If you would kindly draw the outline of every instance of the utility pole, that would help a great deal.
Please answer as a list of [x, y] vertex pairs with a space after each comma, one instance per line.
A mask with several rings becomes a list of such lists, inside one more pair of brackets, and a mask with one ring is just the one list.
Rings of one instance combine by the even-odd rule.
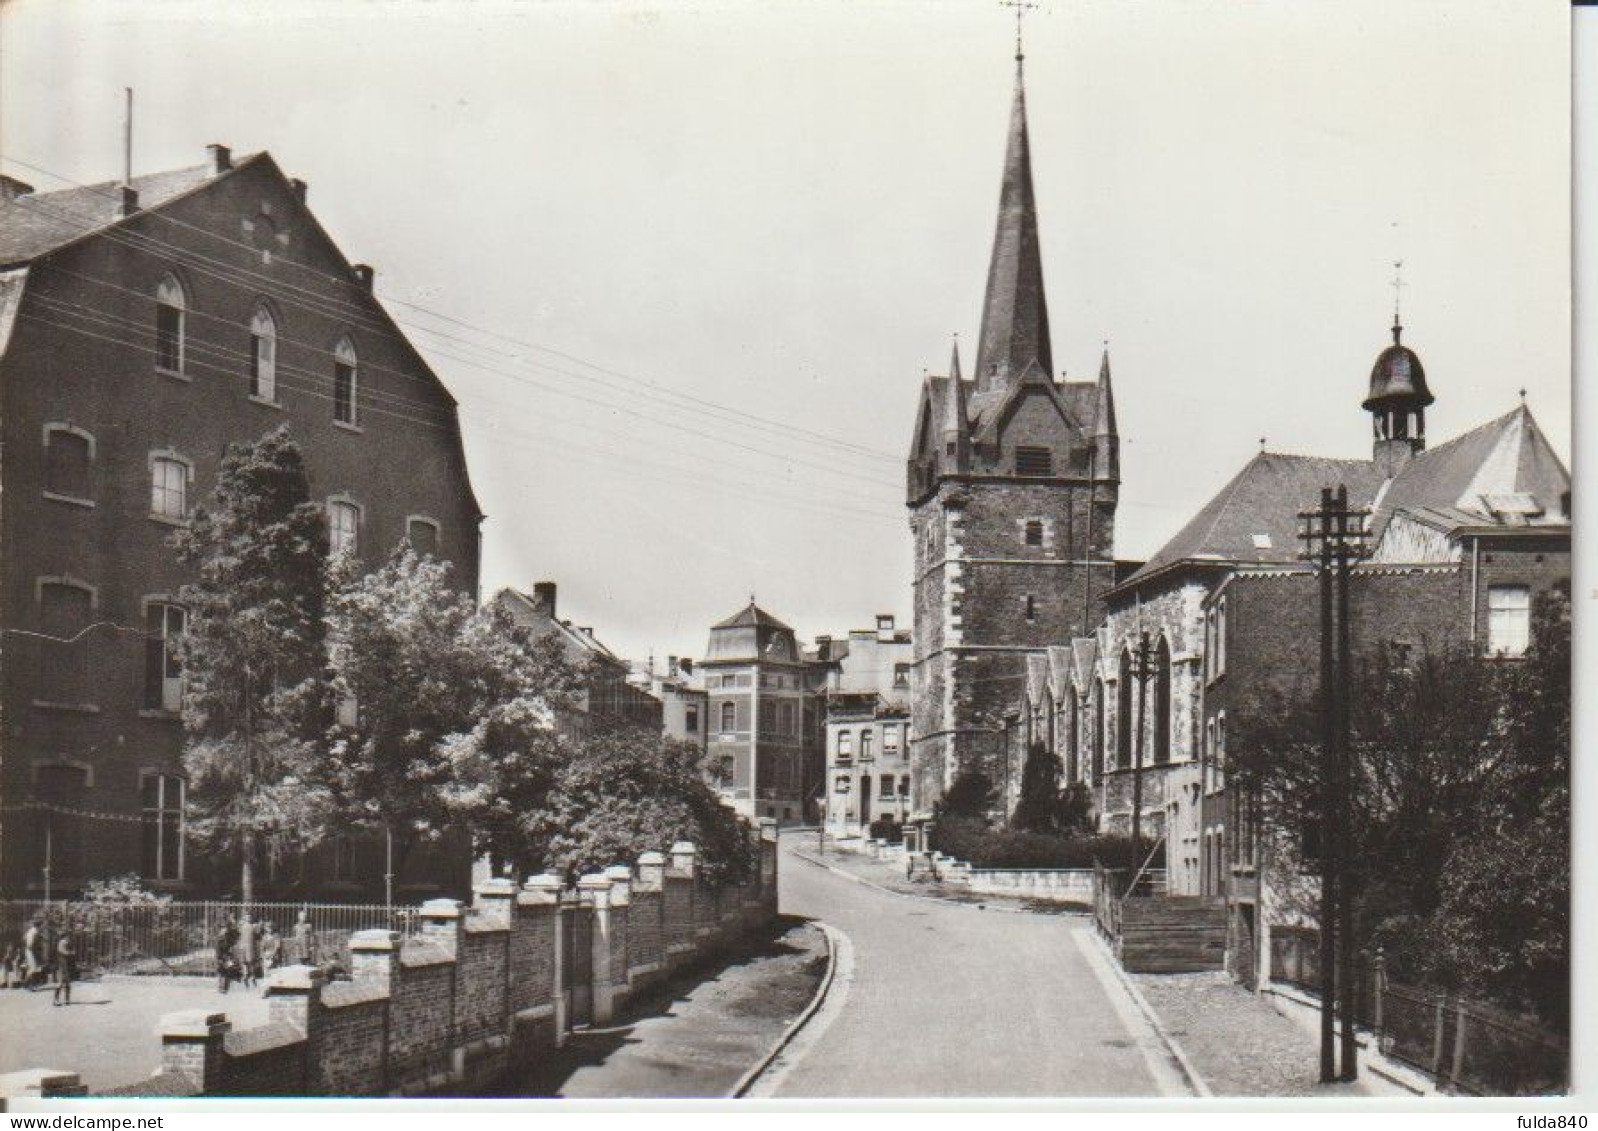
[[1144, 629], [1140, 634], [1138, 645], [1132, 656], [1130, 674], [1137, 680], [1138, 692], [1137, 725], [1134, 737], [1133, 792], [1131, 829], [1135, 853], [1141, 842], [1142, 784], [1147, 705], [1147, 683], [1155, 674], [1152, 659], [1152, 645], [1148, 631]]
[[[1321, 1001], [1320, 1034], [1320, 1076], [1323, 1083], [1357, 1078], [1354, 1014], [1352, 897], [1349, 863], [1351, 853], [1353, 779], [1348, 735], [1351, 676], [1348, 583], [1351, 562], [1366, 554], [1366, 513], [1348, 508], [1346, 485], [1323, 489], [1319, 510], [1301, 512], [1299, 535], [1304, 544], [1301, 557], [1314, 563], [1318, 574], [1321, 618], [1320, 647], [1321, 764], [1319, 802], [1321, 881], [1319, 958]], [[1340, 1078], [1336, 1068], [1337, 1038], [1335, 1019], [1340, 1000], [1343, 1022], [1341, 1048], [1342, 1071]]]

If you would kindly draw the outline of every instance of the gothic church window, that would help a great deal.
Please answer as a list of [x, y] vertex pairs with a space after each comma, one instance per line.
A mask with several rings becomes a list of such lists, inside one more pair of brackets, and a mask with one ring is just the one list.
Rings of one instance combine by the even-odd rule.
[[1116, 724], [1116, 764], [1119, 769], [1131, 767], [1132, 756], [1133, 702], [1130, 652], [1123, 651], [1120, 662], [1117, 694], [1118, 698]]
[[347, 338], [340, 340], [335, 350], [334, 378], [333, 385], [334, 419], [336, 423], [354, 427], [357, 423], [357, 404], [358, 390], [357, 357], [353, 346]]
[[270, 312], [263, 306], [257, 308], [250, 325], [250, 396], [259, 400], [276, 403], [275, 371], [277, 336], [276, 324]]
[[1159, 765], [1171, 761], [1172, 666], [1169, 645], [1162, 636], [1156, 660], [1154, 707], [1155, 716], [1154, 749], [1154, 762]]

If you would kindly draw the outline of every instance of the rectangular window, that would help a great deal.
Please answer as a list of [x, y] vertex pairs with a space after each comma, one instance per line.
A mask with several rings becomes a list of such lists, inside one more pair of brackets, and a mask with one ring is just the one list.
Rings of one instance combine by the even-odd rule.
[[853, 742], [851, 733], [847, 731], [839, 731], [837, 738], [837, 753], [841, 759], [847, 759], [852, 757], [853, 747]]
[[183, 684], [179, 646], [186, 622], [185, 610], [181, 606], [164, 603], [150, 603], [146, 612], [145, 671], [144, 707], [148, 709], [174, 712], [181, 709]]
[[183, 519], [187, 517], [186, 494], [188, 469], [185, 464], [175, 459], [157, 457], [152, 462], [151, 515], [172, 519]]
[[419, 556], [438, 556], [439, 532], [438, 525], [430, 520], [413, 518], [407, 522], [407, 537], [413, 552]]
[[91, 623], [94, 613], [94, 600], [90, 590], [78, 585], [48, 582], [39, 588], [40, 611], [39, 672], [44, 690], [42, 698], [53, 703], [76, 704], [87, 702], [89, 694], [89, 659], [92, 634], [82, 634]]
[[736, 704], [730, 700], [720, 704], [720, 730], [724, 733], [730, 733], [736, 731]]
[[1052, 453], [1049, 448], [1031, 447], [1017, 447], [1015, 454], [1015, 467], [1017, 475], [1028, 476], [1049, 476], [1053, 474]]
[[699, 715], [698, 708], [694, 706], [689, 706], [685, 708], [685, 730], [691, 733], [697, 733], [699, 728]]
[[90, 441], [82, 435], [62, 430], [52, 430], [46, 436], [46, 490], [53, 494], [78, 499], [88, 499], [89, 493]]
[[1517, 585], [1490, 586], [1488, 593], [1488, 652], [1500, 656], [1519, 656], [1524, 654], [1530, 643], [1530, 587]]
[[165, 880], [182, 880], [185, 872], [184, 823], [185, 781], [175, 775], [147, 774], [142, 777], [142, 874], [147, 878]]
[[883, 750], [885, 754], [896, 754], [900, 746], [900, 726], [896, 724], [885, 724], [883, 728]]
[[899, 796], [906, 798], [910, 797], [911, 780], [908, 775], [902, 775], [899, 779]]
[[1226, 664], [1227, 600], [1223, 595], [1216, 607], [1214, 659], [1215, 675], [1225, 675]]
[[356, 424], [355, 401], [355, 370], [353, 366], [339, 361], [334, 367], [334, 417], [337, 422], [352, 425]]
[[862, 730], [859, 735], [860, 743], [860, 753], [859, 757], [862, 762], [871, 760], [873, 757], [872, 747], [873, 741], [873, 733], [869, 730]]
[[895, 783], [895, 776], [891, 774], [881, 774], [879, 781], [879, 797], [885, 800], [893, 796]]
[[1043, 523], [1038, 520], [1028, 520], [1024, 527], [1024, 541], [1027, 546], [1042, 546], [1044, 538], [1044, 530]]

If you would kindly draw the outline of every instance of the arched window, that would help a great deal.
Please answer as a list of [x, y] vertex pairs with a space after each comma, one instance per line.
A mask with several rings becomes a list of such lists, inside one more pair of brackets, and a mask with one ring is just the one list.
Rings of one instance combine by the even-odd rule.
[[1172, 672], [1170, 647], [1162, 635], [1156, 654], [1154, 709], [1154, 763], [1167, 764], [1171, 759]]
[[1093, 698], [1092, 772], [1092, 784], [1097, 786], [1102, 778], [1104, 771], [1106, 699], [1106, 688], [1103, 680], [1099, 678]]
[[149, 710], [176, 712], [182, 708], [183, 675], [179, 648], [186, 625], [186, 613], [182, 606], [165, 601], [152, 599], [146, 603], [145, 682], [143, 706]]
[[264, 306], [258, 307], [251, 321], [250, 364], [250, 396], [264, 401], [275, 402], [275, 370], [277, 331], [275, 322], [270, 312]]
[[182, 286], [175, 276], [169, 274], [161, 280], [156, 293], [156, 368], [162, 371], [180, 375], [184, 372], [185, 352], [185, 323], [187, 300]]
[[192, 472], [191, 466], [186, 459], [171, 452], [151, 454], [149, 462], [151, 473], [151, 516], [180, 523], [187, 518], [187, 488]]
[[1131, 657], [1129, 651], [1123, 650], [1119, 668], [1117, 713], [1116, 718], [1116, 764], [1119, 769], [1131, 767], [1133, 747], [1133, 702]]
[[736, 704], [731, 701], [724, 701], [720, 706], [720, 730], [724, 733], [729, 733], [736, 730]]
[[353, 344], [346, 338], [340, 340], [335, 349], [334, 380], [334, 422], [353, 427], [357, 424], [358, 381], [357, 358]]
[[437, 520], [421, 515], [414, 515], [407, 518], [407, 540], [413, 552], [419, 556], [437, 556], [439, 552], [440, 524]]
[[1076, 783], [1079, 779], [1080, 760], [1078, 746], [1079, 741], [1078, 708], [1078, 699], [1074, 688], [1068, 689], [1061, 707], [1064, 724], [1064, 738], [1067, 755], [1066, 777], [1068, 783]]
[[360, 508], [352, 500], [329, 500], [327, 507], [329, 530], [329, 547], [332, 554], [358, 553], [359, 540]]

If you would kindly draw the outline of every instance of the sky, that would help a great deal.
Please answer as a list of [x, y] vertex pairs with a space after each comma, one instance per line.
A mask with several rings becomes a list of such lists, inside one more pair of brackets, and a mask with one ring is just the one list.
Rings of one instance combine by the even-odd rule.
[[[910, 614], [911, 554], [902, 476], [922, 374], [945, 372], [953, 333], [974, 353], [1014, 74], [1014, 16], [994, 0], [707, 0], [685, 3], [426, 0], [225, 2], [0, 1], [0, 169], [46, 190], [120, 175], [122, 88], [136, 89], [135, 173], [199, 164], [209, 141], [273, 153], [350, 259], [376, 265], [378, 292], [458, 399], [471, 476], [485, 511], [482, 590], [557, 580], [566, 615], [631, 657], [702, 654], [708, 626], [755, 597], [807, 638]], [[1433, 444], [1526, 401], [1568, 464], [1570, 449], [1569, 9], [1559, 2], [1047, 0], [1026, 19], [1028, 114], [1056, 367], [1089, 379], [1108, 339], [1123, 446], [1117, 556], [1146, 558], [1259, 449], [1351, 457], [1369, 454], [1369, 421], [1358, 405], [1392, 319], [1394, 260], [1403, 260], [1403, 321], [1437, 398], [1427, 424]]]

